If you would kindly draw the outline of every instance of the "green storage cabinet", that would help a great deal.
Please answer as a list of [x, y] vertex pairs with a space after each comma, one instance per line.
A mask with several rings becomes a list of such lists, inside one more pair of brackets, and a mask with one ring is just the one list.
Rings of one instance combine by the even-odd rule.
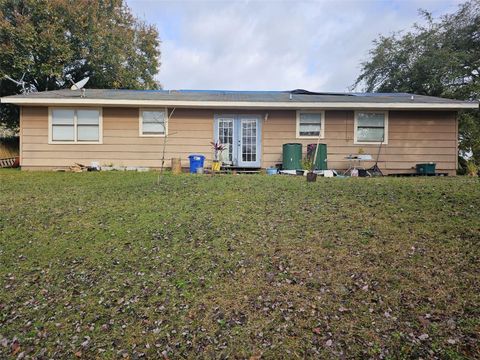
[[[317, 170], [326, 170], [328, 169], [327, 162], [327, 145], [325, 144], [319, 144], [317, 150], [317, 155], [314, 169]], [[308, 157], [311, 157], [312, 161], [313, 161], [315, 154], [314, 152], [316, 147], [316, 144], [309, 144], [307, 148], [308, 153], [307, 154]]]
[[283, 159], [282, 170], [298, 170], [302, 169], [302, 144], [298, 143], [288, 143], [283, 145]]
[[435, 174], [436, 168], [436, 163], [431, 162], [429, 163], [416, 164], [416, 173], [419, 174], [426, 175], [431, 174]]

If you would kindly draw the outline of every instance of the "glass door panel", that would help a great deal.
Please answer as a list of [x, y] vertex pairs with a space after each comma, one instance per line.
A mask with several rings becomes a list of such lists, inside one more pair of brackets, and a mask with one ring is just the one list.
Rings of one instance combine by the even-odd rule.
[[221, 161], [225, 164], [233, 164], [234, 154], [233, 148], [234, 144], [234, 118], [219, 118], [218, 121], [218, 140], [221, 144], [225, 145], [226, 149], [219, 155]]
[[240, 127], [240, 153], [239, 166], [248, 167], [255, 167], [260, 166], [259, 157], [257, 151], [259, 147], [258, 130], [258, 118], [254, 117], [242, 117], [239, 119]]
[[261, 129], [260, 118], [256, 116], [238, 115], [220, 115], [215, 117], [215, 140], [225, 145], [226, 148], [219, 157], [223, 164], [239, 167], [260, 167], [260, 156], [259, 151], [261, 148], [260, 139]]

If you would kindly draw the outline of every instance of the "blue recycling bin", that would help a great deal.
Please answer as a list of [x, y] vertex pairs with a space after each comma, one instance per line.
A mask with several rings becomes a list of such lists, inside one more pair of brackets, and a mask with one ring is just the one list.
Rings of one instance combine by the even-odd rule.
[[191, 154], [193, 155], [189, 155], [190, 169], [190, 173], [194, 174], [197, 173], [197, 169], [199, 168], [203, 168], [204, 166], [205, 155], [195, 154]]

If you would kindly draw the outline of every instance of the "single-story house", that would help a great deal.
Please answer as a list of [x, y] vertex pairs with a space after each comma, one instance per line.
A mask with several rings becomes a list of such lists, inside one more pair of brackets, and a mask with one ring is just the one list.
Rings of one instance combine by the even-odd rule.
[[217, 140], [226, 145], [227, 149], [222, 155], [223, 162], [231, 166], [245, 168], [266, 168], [282, 162], [282, 146], [286, 143], [302, 143], [305, 153], [307, 144], [316, 143], [318, 138], [328, 146], [328, 166], [332, 169], [346, 169], [349, 165], [348, 154], [371, 153], [374, 159], [382, 142], [378, 165], [384, 173], [411, 172], [416, 163], [436, 162], [438, 171], [455, 174], [457, 163], [458, 127], [457, 112], [463, 109], [478, 109], [479, 103], [400, 93], [315, 93], [302, 90], [286, 91], [220, 91], [168, 90], [152, 91], [95, 89], [73, 90], [66, 89], [3, 97], [1, 103], [20, 105], [20, 160], [22, 168], [30, 170], [69, 167], [75, 163], [126, 166], [160, 168], [164, 142], [166, 142], [165, 163], [169, 167], [171, 158], [182, 158], [182, 166], [188, 166], [188, 154], [205, 154], [208, 167], [214, 153], [209, 142]]

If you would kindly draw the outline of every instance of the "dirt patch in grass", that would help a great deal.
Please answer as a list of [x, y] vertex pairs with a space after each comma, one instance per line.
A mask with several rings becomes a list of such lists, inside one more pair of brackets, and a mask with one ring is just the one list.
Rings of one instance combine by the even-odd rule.
[[155, 173], [31, 173], [3, 170], [0, 175], [0, 357], [76, 358], [200, 358], [378, 358], [480, 358], [479, 342], [480, 320], [479, 248], [480, 234], [480, 183], [475, 179], [460, 178], [430, 179], [324, 179], [308, 184], [303, 178], [252, 176], [165, 176], [157, 186]]

